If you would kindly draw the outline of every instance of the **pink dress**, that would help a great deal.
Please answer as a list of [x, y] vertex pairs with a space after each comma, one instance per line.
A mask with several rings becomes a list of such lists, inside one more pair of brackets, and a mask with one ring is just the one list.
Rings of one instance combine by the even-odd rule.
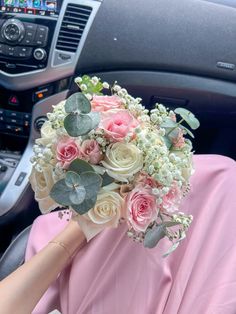
[[[33, 313], [45, 314], [55, 309], [59, 310], [64, 314], [206, 314], [236, 314], [236, 163], [230, 158], [214, 155], [199, 155], [194, 158], [196, 171], [191, 180], [192, 188], [190, 193], [184, 200], [180, 211], [193, 214], [194, 220], [186, 238], [175, 252], [167, 258], [160, 257], [169, 247], [168, 241], [162, 241], [159, 246], [153, 249], [146, 249], [127, 238], [125, 226], [121, 226], [117, 229], [105, 230], [85, 246], [74, 258], [71, 264], [59, 275], [57, 280], [47, 291], [36, 307]], [[26, 257], [28, 259], [43, 247], [64, 227], [67, 222], [59, 219], [56, 212], [40, 217], [35, 221], [29, 239]]]

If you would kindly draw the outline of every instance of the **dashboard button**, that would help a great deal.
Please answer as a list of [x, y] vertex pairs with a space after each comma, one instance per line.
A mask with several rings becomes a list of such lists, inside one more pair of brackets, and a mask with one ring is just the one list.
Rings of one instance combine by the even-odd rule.
[[37, 30], [34, 42], [35, 45], [43, 46], [43, 47], [45, 46], [47, 42], [48, 32], [48, 28], [44, 26], [39, 26], [38, 25]]
[[14, 131], [14, 126], [7, 124], [6, 123], [5, 128], [6, 130], [11, 132]]
[[5, 49], [5, 55], [15, 57], [13, 56], [17, 56], [17, 47], [10, 46], [6, 46]]
[[2, 44], [0, 44], [0, 54], [5, 55], [6, 51], [6, 45]]
[[34, 92], [33, 91], [33, 96], [32, 98], [34, 102], [36, 102], [47, 97], [48, 97], [53, 94], [53, 86], [51, 85], [47, 85], [49, 86], [46, 86], [42, 88], [40, 88]]
[[26, 172], [21, 172], [18, 177], [15, 183], [16, 186], [20, 186], [24, 180], [27, 174]]
[[8, 104], [11, 105], [18, 106], [19, 105], [19, 101], [16, 95], [11, 95], [8, 100]]
[[23, 39], [25, 31], [24, 25], [20, 20], [12, 18], [13, 19], [9, 19], [2, 25], [1, 30], [1, 34], [4, 39], [9, 42], [19, 42]]
[[26, 23], [26, 28], [25, 35], [21, 43], [23, 45], [32, 45], [33, 47], [34, 43], [34, 40], [36, 32], [36, 24], [35, 27], [31, 27], [31, 25], [27, 25]]
[[47, 55], [45, 50], [41, 48], [38, 48], [34, 50], [34, 54], [33, 54], [35, 59], [39, 61], [43, 60], [45, 59]]
[[23, 113], [23, 119], [26, 120], [30, 120], [31, 118], [31, 114], [25, 113]]
[[9, 125], [10, 124], [23, 125], [23, 121], [20, 119], [11, 118], [7, 118], [6, 121]]
[[30, 47], [17, 47], [17, 55], [20, 57], [30, 57], [32, 54], [32, 48]]
[[9, 124], [7, 124], [6, 123], [5, 128], [7, 132], [16, 133], [23, 133], [23, 128], [22, 126], [18, 126]]
[[33, 45], [33, 41], [32, 38], [30, 38], [26, 36], [23, 40], [22, 43], [22, 45]]
[[13, 131], [16, 133], [22, 134], [23, 132], [23, 127], [19, 126], [13, 126]]
[[48, 27], [44, 26], [39, 26], [38, 24], [37, 31], [38, 31], [42, 33], [46, 33], [45, 34], [48, 32]]
[[30, 23], [25, 23], [24, 26], [25, 26], [25, 30], [27, 31], [31, 31], [35, 32], [37, 28], [37, 25]]
[[35, 40], [35, 44], [38, 46], [44, 46], [45, 45], [44, 42], [46, 41], [39, 39], [37, 40]]
[[10, 118], [18, 119], [22, 119], [23, 118], [23, 114], [20, 112], [15, 111], [5, 110], [5, 115]]
[[25, 128], [29, 128], [30, 126], [30, 121], [28, 120], [23, 120], [22, 124]]

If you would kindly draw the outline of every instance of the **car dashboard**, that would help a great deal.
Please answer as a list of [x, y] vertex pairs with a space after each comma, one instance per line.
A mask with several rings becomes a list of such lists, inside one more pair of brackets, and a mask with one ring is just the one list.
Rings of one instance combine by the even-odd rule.
[[[91, 0], [14, 1], [0, 0], [0, 7], [0, 231], [5, 239], [1, 244], [0, 251], [4, 249], [13, 236], [11, 230], [17, 233], [38, 215], [37, 205], [33, 201], [33, 195], [28, 182], [31, 169], [30, 159], [35, 139], [40, 136], [40, 128], [46, 120], [46, 114], [53, 106], [76, 90], [74, 78], [85, 73], [94, 74], [109, 82], [117, 81], [126, 88], [135, 96], [141, 96], [145, 105], [150, 108], [156, 103], [162, 103], [171, 108], [184, 107], [195, 113], [201, 121], [202, 126], [196, 134], [194, 145], [196, 153], [216, 153], [235, 158], [235, 146], [231, 139], [236, 137], [235, 123], [236, 119], [236, 40], [236, 6], [233, 1], [176, 0], [128, 0], [105, 0], [101, 1]], [[32, 206], [37, 209], [31, 211]]]

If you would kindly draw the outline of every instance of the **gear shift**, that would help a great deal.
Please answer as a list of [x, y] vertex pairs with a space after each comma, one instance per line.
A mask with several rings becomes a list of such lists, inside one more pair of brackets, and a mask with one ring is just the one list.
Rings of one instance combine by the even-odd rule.
[[0, 162], [0, 172], [6, 172], [7, 170], [7, 166], [3, 164]]
[[7, 184], [15, 170], [19, 161], [20, 157], [19, 155], [15, 155], [10, 152], [6, 152], [2, 153], [0, 150], [0, 197]]

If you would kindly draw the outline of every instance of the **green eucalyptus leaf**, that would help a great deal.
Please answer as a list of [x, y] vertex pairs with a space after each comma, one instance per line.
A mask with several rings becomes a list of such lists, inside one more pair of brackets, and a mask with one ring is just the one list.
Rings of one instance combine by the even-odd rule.
[[161, 127], [164, 128], [173, 128], [178, 126], [176, 122], [174, 122], [171, 118], [167, 118], [162, 122]]
[[180, 223], [172, 221], [164, 221], [166, 222], [162, 222], [162, 225], [166, 227], [172, 227], [178, 225], [180, 225]]
[[102, 182], [102, 180], [101, 176], [94, 172], [90, 172], [90, 171], [88, 172], [84, 172], [80, 175], [81, 185], [82, 183], [84, 187], [86, 187], [90, 186], [94, 184], [97, 184], [101, 186]]
[[74, 188], [74, 186], [78, 185], [80, 181], [80, 176], [75, 172], [71, 171], [67, 171], [65, 178], [65, 183], [68, 187], [73, 188]]
[[78, 186], [76, 187], [75, 187], [73, 191], [70, 192], [69, 197], [70, 200], [73, 205], [78, 205], [80, 204], [85, 200], [86, 192], [85, 188], [82, 186]]
[[91, 209], [93, 208], [96, 203], [97, 199], [97, 196], [95, 196], [89, 199], [85, 199], [81, 204], [77, 205], [73, 205], [71, 206], [75, 211], [81, 215], [82, 215], [86, 213]]
[[64, 179], [62, 179], [55, 183], [50, 192], [50, 197], [57, 203], [64, 206], [69, 206], [71, 205], [71, 201], [70, 200], [69, 195], [72, 190], [71, 188], [67, 186]]
[[195, 115], [188, 110], [184, 108], [177, 108], [173, 111], [176, 113], [180, 115], [185, 121], [193, 130], [197, 129], [200, 125], [199, 121], [195, 116]]
[[179, 126], [179, 127], [187, 132], [187, 133], [190, 137], [194, 138], [194, 136], [192, 132], [187, 128], [182, 125]]
[[85, 135], [91, 131], [93, 124], [93, 122], [89, 115], [80, 114], [76, 114], [70, 113], [64, 120], [64, 126], [68, 134], [73, 137], [77, 137], [83, 135]]
[[91, 106], [90, 101], [81, 93], [79, 92], [72, 95], [66, 100], [65, 105], [65, 109], [66, 113], [79, 112], [85, 114], [89, 113], [91, 110]]
[[170, 255], [173, 251], [175, 251], [178, 246], [179, 246], [179, 242], [175, 242], [167, 251], [166, 253], [162, 255], [162, 257], [166, 257]]
[[164, 136], [163, 138], [166, 146], [169, 150], [172, 145], [172, 143], [169, 137], [168, 136]]
[[182, 235], [174, 244], [173, 242], [173, 244], [168, 250], [165, 254], [162, 255], [162, 257], [166, 257], [171, 254], [175, 249], [176, 251], [176, 249], [179, 245], [182, 240], [185, 239], [186, 235], [185, 233], [183, 234]]
[[114, 182], [114, 178], [110, 177], [106, 172], [101, 176], [102, 178], [102, 187], [103, 187], [110, 184]]
[[165, 237], [166, 233], [165, 227], [163, 225], [159, 225], [147, 231], [144, 238], [144, 247], [152, 248], [155, 247], [160, 240]]
[[100, 190], [102, 183], [102, 177], [94, 172], [85, 172], [81, 174], [81, 181], [86, 190], [86, 194], [85, 199], [89, 199], [94, 197], [97, 196], [97, 195]]
[[90, 128], [95, 129], [98, 127], [98, 126], [100, 122], [100, 113], [98, 112], [91, 112], [88, 114], [92, 121], [92, 127]]
[[81, 174], [85, 172], [94, 172], [94, 170], [92, 166], [87, 162], [81, 159], [78, 158], [73, 161], [72, 162], [69, 166], [68, 170], [71, 171], [78, 173], [76, 174]]
[[177, 137], [179, 133], [179, 128], [177, 128], [173, 129], [171, 131], [171, 129], [167, 131], [168, 137], [171, 139], [173, 139]]

